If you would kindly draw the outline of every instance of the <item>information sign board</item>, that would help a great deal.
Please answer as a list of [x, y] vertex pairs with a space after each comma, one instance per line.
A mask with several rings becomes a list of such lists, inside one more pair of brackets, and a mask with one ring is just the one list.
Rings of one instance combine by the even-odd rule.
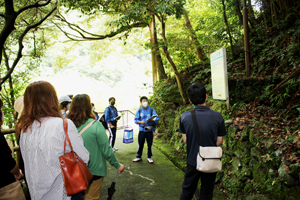
[[212, 85], [213, 100], [214, 99], [227, 100], [229, 99], [228, 84], [227, 71], [226, 52], [226, 48], [222, 48], [210, 54], [211, 69]]

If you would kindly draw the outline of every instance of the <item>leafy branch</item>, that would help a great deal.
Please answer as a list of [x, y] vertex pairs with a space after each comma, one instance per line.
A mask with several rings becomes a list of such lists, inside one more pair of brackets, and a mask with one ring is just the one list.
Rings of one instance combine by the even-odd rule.
[[[147, 26], [147, 24], [143, 22], [139, 22], [130, 24], [123, 26], [122, 26], [116, 30], [111, 32], [110, 33], [105, 35], [101, 35], [89, 32], [80, 27], [79, 25], [68, 22], [65, 18], [65, 17], [60, 14], [56, 14], [55, 16], [55, 20], [52, 20], [52, 22], [65, 36], [71, 40], [76, 41], [85, 41], [98, 40], [102, 40], [107, 38], [111, 38], [123, 32], [131, 30], [133, 28], [139, 28]], [[71, 31], [73, 31], [76, 33], [71, 33]], [[60, 23], [56, 22], [59, 21]], [[65, 30], [68, 29], [70, 30]]]
[[[16, 12], [14, 9], [14, 2], [11, 0], [5, 0], [5, 14], [1, 13], [0, 12], [0, 16], [3, 16], [5, 19], [5, 23], [0, 33], [0, 44], [1, 52], [5, 51], [4, 46], [4, 45], [8, 38], [16, 28], [15, 27], [16, 20], [19, 15], [25, 11], [29, 10], [30, 9], [36, 9], [47, 6], [51, 4], [55, 5], [54, 6], [47, 14], [38, 21], [37, 22], [32, 24], [26, 23], [27, 25], [25, 29], [21, 34], [18, 39], [18, 47], [19, 45], [17, 56], [14, 61], [10, 69], [9, 69], [4, 77], [0, 79], [0, 85], [2, 85], [11, 75], [17, 65], [19, 61], [22, 57], [22, 51], [24, 47], [23, 44], [23, 40], [27, 33], [31, 30], [36, 28], [44, 22], [47, 18], [53, 14], [53, 13], [57, 8], [57, 1], [53, 2], [52, 4], [52, 0], [48, 0], [44, 3], [39, 3], [41, 2], [40, 0], [30, 5], [25, 6], [21, 8]], [[0, 55], [0, 65], [2, 61], [2, 52]]]

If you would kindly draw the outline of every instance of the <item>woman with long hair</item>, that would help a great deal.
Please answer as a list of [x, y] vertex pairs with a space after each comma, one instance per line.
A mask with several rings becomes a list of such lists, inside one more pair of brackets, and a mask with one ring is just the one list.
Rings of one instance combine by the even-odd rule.
[[[59, 101], [54, 87], [49, 83], [45, 81], [38, 81], [30, 84], [26, 89], [24, 96], [24, 106], [21, 114], [20, 121], [17, 127], [16, 131], [20, 138], [20, 147], [25, 166], [25, 171], [29, 189], [32, 199], [53, 199], [57, 200], [70, 199], [71, 197], [66, 196], [61, 168], [60, 166], [59, 157], [64, 154], [64, 141], [65, 133], [64, 131], [62, 115], [59, 109]], [[89, 153], [83, 145], [83, 141], [74, 124], [71, 120], [68, 120], [68, 133], [73, 149], [82, 160], [87, 164], [89, 160]], [[66, 152], [70, 152], [71, 150], [68, 144], [66, 146]]]
[[88, 167], [91, 172], [93, 176], [92, 182], [88, 188], [85, 192], [85, 200], [95, 199], [99, 199], [100, 195], [101, 186], [103, 182], [103, 178], [106, 176], [107, 170], [106, 161], [110, 162], [110, 165], [117, 169], [121, 173], [125, 170], [124, 165], [120, 164], [117, 159], [112, 148], [109, 144], [109, 141], [103, 126], [99, 121], [95, 121], [95, 117], [92, 111], [91, 101], [89, 96], [85, 94], [79, 94], [74, 97], [71, 104], [69, 113], [68, 118], [72, 120], [77, 128], [78, 132], [80, 132], [86, 126], [90, 125], [81, 135], [83, 139], [85, 148], [90, 152], [90, 160], [88, 164]]

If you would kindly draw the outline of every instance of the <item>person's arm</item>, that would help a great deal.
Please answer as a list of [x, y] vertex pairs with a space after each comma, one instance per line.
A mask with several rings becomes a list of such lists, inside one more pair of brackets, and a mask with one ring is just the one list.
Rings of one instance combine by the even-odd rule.
[[112, 125], [110, 121], [108, 124], [109, 124], [110, 128], [114, 128], [116, 127]]
[[223, 142], [223, 137], [219, 137], [221, 136], [217, 137], [217, 146], [220, 146]]
[[111, 117], [110, 109], [107, 107], [104, 112], [105, 114], [105, 120], [108, 124], [110, 128], [114, 128], [116, 127], [111, 124], [111, 119], [110, 115]]
[[10, 148], [7, 143], [3, 134], [0, 131], [0, 160], [4, 163], [2, 167], [2, 170], [9, 172], [15, 175], [15, 176], [18, 180], [20, 179], [22, 174], [19, 169], [19, 168], [11, 154], [12, 153]]
[[116, 118], [118, 116], [118, 112], [115, 106], [116, 114]]
[[18, 166], [17, 163], [14, 168], [9, 172], [15, 175], [13, 176], [15, 176], [17, 180], [21, 180], [20, 179], [22, 175], [21, 171]]
[[89, 154], [88, 150], [84, 147], [84, 143], [82, 138], [80, 134], [78, 132], [73, 122], [72, 121], [68, 119], [68, 132], [69, 138], [71, 142], [74, 151], [84, 162], [84, 163], [88, 164], [89, 158]]
[[220, 124], [218, 128], [217, 141], [216, 145], [219, 146], [223, 143], [223, 135], [224, 137], [227, 133], [225, 126], [224, 120], [221, 114], [219, 114], [219, 116]]
[[[97, 126], [97, 130], [96, 134], [97, 140], [98, 145], [105, 159], [106, 160], [108, 161], [110, 165], [117, 169], [121, 174], [125, 169], [124, 165], [119, 163], [118, 159], [117, 159], [113, 150], [109, 144], [109, 141], [107, 136], [105, 132], [105, 130], [103, 126]], [[97, 123], [99, 122], [94, 122]]]
[[147, 122], [143, 121], [139, 121], [140, 116], [139, 109], [136, 113], [134, 121], [136, 122], [134, 123], [139, 125], [140, 124], [144, 124]]
[[107, 107], [104, 112], [105, 116], [105, 120], [108, 124], [110, 121], [110, 115], [109, 108]]
[[185, 144], [186, 142], [186, 134], [182, 134], [182, 137]]
[[187, 140], [187, 139], [184, 126], [182, 122], [182, 117], [180, 117], [179, 128], [178, 132], [182, 133], [182, 137], [185, 144]]

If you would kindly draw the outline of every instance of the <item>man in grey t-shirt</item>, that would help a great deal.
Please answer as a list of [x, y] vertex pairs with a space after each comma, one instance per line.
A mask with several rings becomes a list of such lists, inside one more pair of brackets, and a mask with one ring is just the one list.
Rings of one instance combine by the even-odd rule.
[[[199, 150], [199, 146], [197, 140], [194, 129], [191, 111], [182, 113], [180, 120], [179, 132], [182, 133], [183, 139], [186, 144], [187, 148], [187, 159], [186, 157], [187, 164], [184, 181], [182, 185], [182, 191], [181, 195], [180, 200], [190, 200], [193, 196], [197, 187], [198, 182], [201, 177], [200, 199], [204, 199], [207, 200], [212, 199], [216, 173], [204, 173], [196, 170], [197, 156]], [[221, 145], [223, 141], [223, 136], [227, 135], [224, 122], [222, 115], [218, 112], [211, 110], [206, 104], [206, 98], [207, 96], [205, 87], [199, 83], [194, 83], [189, 87], [188, 92], [189, 98], [191, 103], [195, 105], [194, 109], [196, 114], [197, 121], [200, 133], [201, 142], [201, 146], [217, 146]]]

